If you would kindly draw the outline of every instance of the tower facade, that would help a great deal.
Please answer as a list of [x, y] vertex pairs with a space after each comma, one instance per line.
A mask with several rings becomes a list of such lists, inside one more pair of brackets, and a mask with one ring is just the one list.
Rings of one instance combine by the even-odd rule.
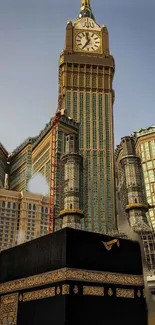
[[125, 210], [128, 215], [130, 227], [136, 232], [140, 234], [143, 232], [150, 230], [147, 219], [146, 214], [148, 210], [148, 205], [146, 199], [143, 180], [141, 161], [139, 157], [136, 154], [134, 140], [132, 137], [123, 137], [121, 144], [123, 151], [121, 162], [122, 167], [126, 184], [126, 203]]
[[143, 173], [147, 199], [148, 203], [153, 207], [149, 209], [149, 218], [154, 229], [155, 231], [155, 126], [152, 126], [145, 129], [142, 129], [134, 133], [135, 139], [136, 153], [140, 156], [142, 163]]
[[147, 202], [142, 167], [142, 163], [140, 157], [137, 155], [135, 145], [135, 139], [132, 135], [127, 137], [123, 137], [121, 142], [116, 151], [117, 184], [118, 200], [121, 204], [122, 212], [125, 212], [127, 219], [128, 217], [129, 224], [132, 230], [139, 235], [143, 243], [144, 252], [147, 264], [149, 270], [155, 268], [155, 235], [147, 217], [148, 215], [148, 211], [150, 207]]
[[80, 153], [83, 157], [84, 172], [83, 176], [84, 184], [83, 196], [85, 217], [83, 223], [83, 228], [92, 231], [106, 232], [109, 230], [116, 229], [115, 196], [114, 163], [114, 147], [113, 124], [113, 113], [114, 93], [112, 85], [115, 67], [114, 60], [109, 50], [109, 38], [106, 26], [99, 26], [96, 22], [90, 6], [90, 1], [86, 0], [82, 0], [79, 16], [74, 23], [68, 21], [66, 29], [66, 37], [64, 50], [61, 52], [59, 64], [59, 93], [65, 95], [65, 107], [67, 115], [80, 123], [80, 136], [79, 143]]
[[66, 138], [66, 144], [65, 153], [62, 157], [61, 160], [63, 164], [63, 171], [64, 169], [63, 178], [64, 176], [63, 185], [63, 209], [60, 213], [60, 217], [62, 218], [62, 228], [67, 227], [75, 228], [77, 229], [81, 229], [81, 220], [83, 217], [81, 194], [82, 186], [82, 157], [79, 153], [79, 146], [78, 135], [74, 134], [69, 134]]

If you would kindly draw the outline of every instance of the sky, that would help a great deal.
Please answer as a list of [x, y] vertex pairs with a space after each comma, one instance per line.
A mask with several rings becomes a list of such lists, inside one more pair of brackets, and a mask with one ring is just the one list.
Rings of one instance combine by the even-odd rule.
[[[57, 107], [58, 89], [58, 65], [59, 55], [64, 46], [66, 24], [68, 20], [74, 21], [78, 16], [81, 0], [0, 0], [0, 141], [10, 153], [28, 137], [38, 135], [55, 112]], [[155, 27], [155, 0], [91, 0], [91, 6], [97, 22], [101, 25], [104, 24], [108, 27], [110, 42], [110, 50], [115, 59], [116, 68], [113, 86], [115, 91], [114, 116], [114, 125], [115, 145], [119, 143], [122, 136], [129, 135], [135, 131], [155, 124], [155, 84], [154, 80], [155, 72], [155, 39], [154, 35]]]

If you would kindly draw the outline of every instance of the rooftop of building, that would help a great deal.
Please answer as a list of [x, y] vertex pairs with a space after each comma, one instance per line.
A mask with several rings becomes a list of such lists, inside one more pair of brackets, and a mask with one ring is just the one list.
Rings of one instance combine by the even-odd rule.
[[[143, 136], [149, 135], [150, 134], [155, 133], [155, 126], [153, 125], [151, 126], [150, 126], [146, 128], [141, 128], [140, 130], [136, 131], [132, 134], [129, 136], [125, 136], [121, 138], [121, 142], [123, 138], [133, 137], [133, 138], [136, 144], [137, 139]], [[120, 141], [120, 144], [116, 145], [115, 154], [115, 158], [117, 161], [120, 152], [122, 148], [121, 143]]]
[[138, 138], [144, 135], [149, 135], [147, 134], [155, 133], [155, 126], [151, 125], [153, 126], [149, 126], [148, 128], [142, 128], [139, 130], [135, 132], [134, 133], [133, 135]]
[[21, 191], [22, 192], [17, 191], [9, 190], [2, 188], [0, 188], [0, 197], [1, 201], [9, 200], [14, 199], [19, 200], [24, 199], [31, 203], [31, 201], [42, 202], [47, 203], [48, 205], [49, 201], [49, 197], [47, 196], [41, 195], [43, 194], [38, 194], [29, 192], [25, 192]]
[[2, 144], [0, 141], [0, 150], [4, 152], [3, 153], [7, 156], [8, 156], [8, 152]]
[[122, 149], [122, 148], [121, 144], [117, 145], [116, 144], [115, 155], [115, 160], [117, 160], [120, 152]]
[[[3, 151], [7, 157], [12, 159], [13, 158], [22, 150], [28, 145], [31, 144], [32, 146], [32, 151], [40, 142], [52, 128], [52, 123], [54, 119], [54, 117], [52, 117], [49, 122], [45, 125], [44, 129], [40, 131], [39, 135], [34, 137], [29, 137], [14, 150], [10, 153], [6, 150], [2, 144], [0, 142], [0, 149], [3, 150]], [[78, 131], [79, 127], [79, 123], [78, 123], [69, 117], [68, 118], [65, 114], [60, 116], [60, 123], [67, 124], [67, 125], [72, 127], [76, 130]]]

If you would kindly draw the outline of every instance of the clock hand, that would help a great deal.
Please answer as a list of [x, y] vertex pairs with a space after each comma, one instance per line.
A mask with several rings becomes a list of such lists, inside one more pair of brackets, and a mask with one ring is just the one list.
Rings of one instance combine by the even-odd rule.
[[83, 49], [89, 44], [90, 40], [91, 39], [88, 39], [82, 48]]
[[87, 32], [85, 33], [87, 41], [90, 40], [89, 33], [90, 32]]
[[88, 45], [88, 41], [87, 41], [82, 48], [83, 49]]

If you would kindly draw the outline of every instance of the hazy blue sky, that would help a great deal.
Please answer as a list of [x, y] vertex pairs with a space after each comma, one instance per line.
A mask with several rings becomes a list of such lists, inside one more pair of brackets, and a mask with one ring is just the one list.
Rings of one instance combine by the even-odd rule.
[[[57, 105], [58, 61], [60, 52], [64, 47], [65, 28], [67, 20], [75, 20], [78, 14], [81, 0], [0, 0], [0, 140], [9, 152], [11, 151], [28, 137], [37, 135], [55, 112]], [[154, 81], [155, 71], [155, 0], [91, 0], [92, 8], [98, 24], [105, 24], [108, 28], [110, 36], [110, 48], [116, 63], [114, 86], [116, 97], [114, 108], [115, 140], [115, 144], [119, 143], [121, 137], [141, 128], [155, 124], [155, 85]]]

